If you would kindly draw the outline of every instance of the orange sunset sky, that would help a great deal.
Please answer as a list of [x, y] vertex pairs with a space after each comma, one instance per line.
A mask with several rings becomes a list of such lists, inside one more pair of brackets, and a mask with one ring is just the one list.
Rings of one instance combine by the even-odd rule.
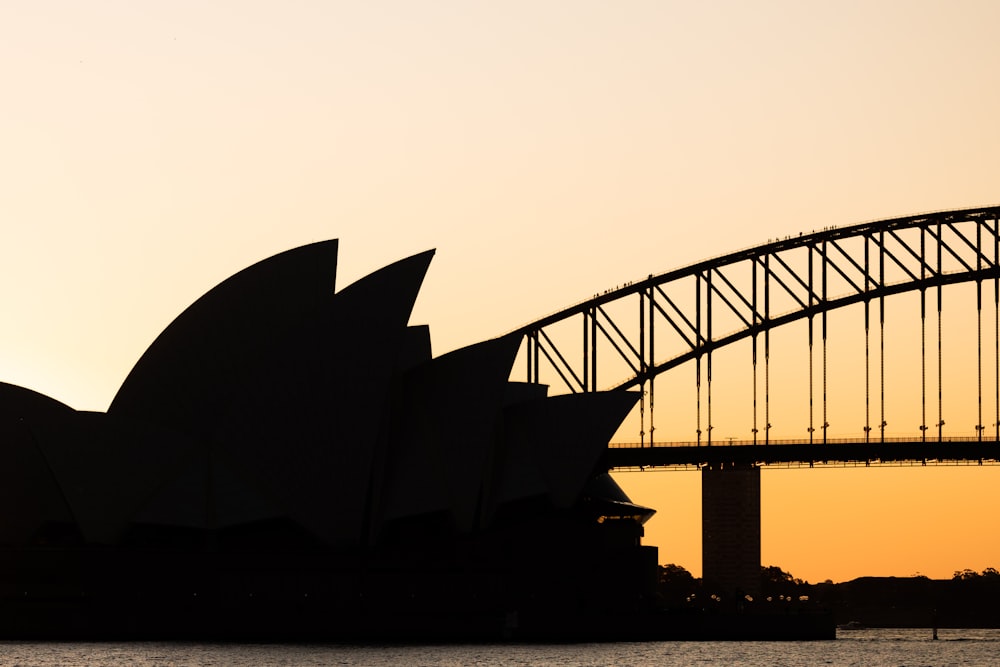
[[[339, 287], [388, 263], [432, 247], [438, 250], [411, 322], [430, 324], [435, 355], [497, 335], [605, 289], [780, 236], [914, 213], [1000, 203], [1000, 4], [990, 0], [797, 2], [549, 2], [347, 2], [6, 0], [0, 6], [0, 313], [0, 380], [29, 387], [83, 410], [105, 410], [133, 363], [161, 330], [192, 301], [227, 276], [268, 255], [312, 241], [340, 238]], [[762, 475], [762, 560], [813, 582], [876, 575], [950, 577], [954, 569], [1000, 567], [1000, 532], [996, 528], [1000, 467], [765, 470]], [[691, 471], [617, 474], [633, 499], [660, 511], [647, 526], [647, 543], [660, 546], [660, 561], [678, 563], [700, 576], [700, 477]], [[949, 323], [969, 316], [956, 303]], [[837, 357], [839, 366], [864, 363], [856, 357]], [[953, 390], [951, 404], [976, 400]]]

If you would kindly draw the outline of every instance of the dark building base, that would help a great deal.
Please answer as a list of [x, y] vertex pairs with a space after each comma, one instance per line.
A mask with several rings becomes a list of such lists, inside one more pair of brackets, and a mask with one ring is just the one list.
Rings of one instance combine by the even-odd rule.
[[787, 615], [723, 615], [658, 612], [627, 614], [575, 613], [566, 610], [493, 612], [392, 612], [346, 615], [341, 611], [303, 602], [282, 606], [246, 604], [240, 607], [209, 604], [158, 604], [147, 608], [85, 600], [0, 601], [0, 640], [141, 641], [339, 642], [356, 643], [380, 642], [484, 642], [507, 641], [549, 642], [606, 641], [790, 641], [835, 639], [833, 615], [824, 613]]
[[0, 551], [0, 639], [37, 640], [159, 640], [336, 642], [614, 641], [754, 639], [759, 640], [830, 639], [835, 633], [832, 615], [707, 613], [695, 610], [661, 610], [649, 582], [656, 563], [656, 548], [640, 547], [595, 552], [579, 558], [519, 565], [493, 563], [435, 568], [401, 560], [334, 560], [328, 552], [289, 552], [223, 553], [81, 549], [33, 549]]
[[186, 605], [149, 608], [104, 605], [90, 601], [52, 600], [35, 603], [5, 600], [0, 605], [0, 640], [106, 641], [150, 641], [185, 640], [190, 641], [390, 643], [527, 641], [532, 642], [652, 641], [790, 641], [835, 639], [835, 628], [831, 614], [809, 614], [780, 616], [647, 613], [620, 615], [556, 612], [556, 616], [534, 610], [498, 613], [421, 613], [376, 613], [346, 616], [341, 612], [301, 603], [281, 608], [266, 608]]

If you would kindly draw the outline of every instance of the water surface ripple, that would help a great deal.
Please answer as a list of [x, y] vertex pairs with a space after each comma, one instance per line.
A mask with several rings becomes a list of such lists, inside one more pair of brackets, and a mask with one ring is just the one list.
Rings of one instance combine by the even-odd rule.
[[824, 665], [839, 667], [993, 667], [1000, 663], [1000, 630], [940, 629], [938, 641], [932, 641], [930, 629], [839, 631], [837, 641], [815, 642], [663, 642], [580, 644], [400, 645], [316, 645], [226, 644], [167, 642], [107, 643], [0, 642], [0, 664], [25, 667], [142, 666], [320, 666], [363, 665], [377, 667], [463, 667], [482, 664], [509, 667], [562, 666], [676, 667], [694, 665], [727, 665], [749, 667]]

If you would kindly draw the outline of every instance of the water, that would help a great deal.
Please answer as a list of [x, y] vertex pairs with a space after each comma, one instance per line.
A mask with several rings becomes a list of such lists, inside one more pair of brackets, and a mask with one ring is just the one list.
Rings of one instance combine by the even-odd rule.
[[511, 667], [556, 666], [686, 667], [692, 665], [720, 665], [750, 667], [825, 665], [836, 667], [914, 667], [991, 666], [1000, 663], [1000, 630], [940, 629], [938, 641], [932, 641], [930, 629], [898, 630], [873, 629], [840, 632], [836, 641], [816, 642], [647, 642], [643, 643], [422, 646], [277, 645], [182, 643], [70, 643], [0, 642], [0, 665], [42, 667], [81, 667], [85, 665], [190, 666], [315, 666], [352, 665], [420, 667], [461, 667], [483, 665]]

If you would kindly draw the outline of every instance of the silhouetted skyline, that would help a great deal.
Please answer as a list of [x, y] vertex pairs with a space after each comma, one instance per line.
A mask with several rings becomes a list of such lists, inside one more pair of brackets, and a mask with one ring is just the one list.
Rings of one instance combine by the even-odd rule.
[[[434, 325], [434, 355], [493, 337], [619, 284], [764, 242], [834, 225], [997, 203], [996, 164], [1000, 92], [995, 85], [1000, 7], [989, 1], [900, 7], [897, 2], [818, 6], [783, 1], [715, 4], [643, 2], [620, 8], [596, 2], [474, 6], [444, 1], [345, 6], [308, 2], [281, 8], [174, 3], [143, 7], [15, 1], [0, 6], [0, 55], [13, 66], [6, 81], [0, 259], [0, 379], [37, 390], [77, 409], [104, 411], [137, 359], [178, 312], [225, 277], [277, 250], [339, 237], [344, 285], [384, 264], [432, 248], [439, 249], [410, 323]], [[763, 470], [763, 558], [808, 579], [921, 573], [944, 578], [960, 567], [992, 567], [1000, 539], [991, 529], [998, 469]], [[699, 479], [685, 473], [631, 473], [615, 477], [636, 502], [661, 509], [647, 525], [646, 543], [659, 545], [662, 559], [699, 571], [700, 555]], [[830, 421], [854, 432], [864, 424]]]

